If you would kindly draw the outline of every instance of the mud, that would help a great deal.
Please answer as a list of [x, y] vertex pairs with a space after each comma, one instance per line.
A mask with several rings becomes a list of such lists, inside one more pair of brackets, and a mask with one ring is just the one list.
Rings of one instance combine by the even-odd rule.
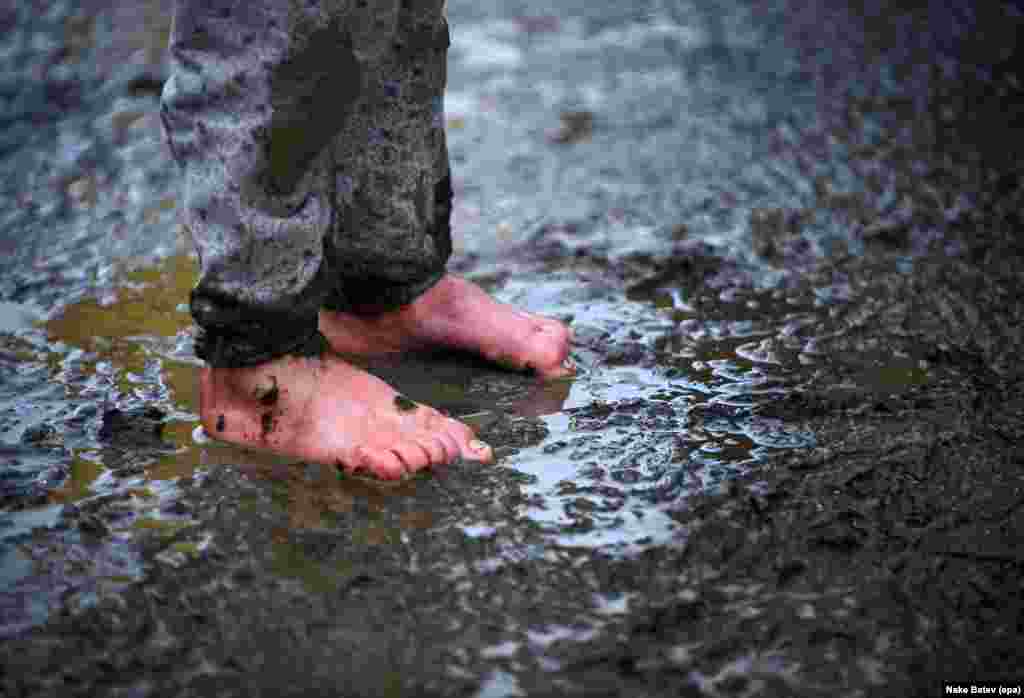
[[276, 376], [270, 375], [271, 387], [264, 389], [258, 389], [255, 396], [262, 406], [272, 406], [276, 405], [280, 395]]
[[417, 407], [416, 403], [403, 395], [399, 394], [395, 396], [394, 401], [395, 408], [400, 412], [406, 412], [415, 411]]
[[261, 436], [265, 441], [271, 433], [276, 429], [276, 421], [273, 412], [265, 412], [261, 414]]
[[1014, 41], [1024, 19], [1010, 4], [900, 7], [832, 2], [722, 5], [588, 3], [562, 7], [453, 2], [448, 124], [456, 192], [454, 268], [506, 299], [571, 322], [578, 377], [546, 384], [452, 353], [367, 361], [411, 403], [428, 403], [473, 425], [497, 456], [493, 466], [460, 461], [396, 483], [383, 483], [218, 444], [199, 429], [187, 296], [196, 268], [176, 218], [176, 177], [158, 139], [155, 114], [167, 10], [159, 5], [0, 7], [3, 43], [14, 66], [0, 84], [4, 100], [0, 312], [0, 695], [873, 696], [940, 696], [942, 680], [1024, 680], [1024, 415], [1020, 139], [1015, 136], [1022, 98]]

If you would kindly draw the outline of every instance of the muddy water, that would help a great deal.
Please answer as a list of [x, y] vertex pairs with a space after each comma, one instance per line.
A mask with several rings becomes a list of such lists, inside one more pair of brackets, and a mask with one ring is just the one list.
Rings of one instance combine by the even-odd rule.
[[[696, 499], [730, 491], [733, 481], [817, 444], [814, 432], [776, 407], [810, 384], [887, 399], [946, 381], [949, 371], [907, 329], [917, 317], [907, 306], [855, 270], [857, 257], [885, 247], [887, 273], [908, 277], [929, 254], [960, 252], [937, 231], [975, 204], [971, 170], [946, 165], [935, 134], [902, 126], [935, 76], [876, 74], [862, 44], [843, 44], [845, 9], [706, 3], [485, 3], [449, 2], [452, 42], [446, 112], [456, 194], [454, 268], [509, 301], [572, 323], [577, 378], [545, 384], [449, 353], [375, 360], [365, 365], [405, 393], [470, 422], [496, 448], [497, 462], [488, 469], [459, 463], [394, 486], [219, 445], [198, 430], [187, 297], [196, 269], [178, 219], [178, 178], [161, 143], [156, 112], [169, 12], [159, 3], [5, 8], [0, 12], [5, 60], [0, 222], [0, 634], [7, 637], [134, 602], [134, 593], [177, 599], [179, 579], [203, 579], [210, 596], [168, 618], [205, 617], [223, 633], [230, 602], [252, 636], [287, 634], [271, 610], [312, 617], [307, 632], [333, 638], [295, 652], [348, 678], [346, 655], [385, 667], [356, 690], [369, 695], [398, 694], [410, 685], [449, 695], [503, 696], [555, 690], [558, 672], [589, 665], [574, 650], [609, 641], [660, 582], [616, 580], [609, 561], [675, 559], [696, 529], [686, 515]], [[841, 687], [844, 677], [795, 678], [803, 656], [736, 650], [727, 664], [691, 666], [706, 642], [659, 646], [656, 660], [711, 694], [729, 677], [766, 677], [795, 686]], [[186, 683], [201, 675], [273, 676], [245, 662], [266, 650], [235, 637], [227, 660], [200, 628], [172, 630], [155, 620], [152, 652], [174, 652]], [[713, 585], [715, 571], [699, 567], [676, 574], [684, 607]], [[728, 622], [756, 616], [754, 583], [714, 591], [733, 600]], [[858, 680], [870, 686], [879, 670], [877, 653], [862, 651]], [[822, 52], [863, 80], [839, 89], [836, 78]], [[179, 652], [176, 636], [191, 632], [203, 656]], [[144, 693], [155, 686], [127, 671], [119, 681]], [[841, 607], [849, 588], [818, 590]], [[951, 57], [937, 51], [937, 71], [956, 69]], [[785, 605], [806, 616], [806, 598]], [[893, 327], [880, 342], [868, 330]]]
[[[544, 15], [533, 23], [495, 16], [461, 19], [453, 6], [454, 41], [447, 113], [459, 193], [456, 224], [462, 271], [485, 281], [491, 268], [505, 277], [492, 287], [499, 296], [538, 311], [569, 318], [584, 342], [577, 350], [582, 376], [564, 385], [539, 386], [529, 380], [455, 362], [383, 367], [379, 373], [415, 396], [482, 425], [507, 417], [529, 423], [537, 438], [501, 461], [522, 475], [528, 515], [560, 542], [606, 549], [672, 541], [677, 528], [664, 509], [695, 488], [713, 487], [768, 449], [805, 445], [809, 438], [748, 416], [756, 397], [781, 389], [769, 366], [735, 352], [749, 340], [778, 333], [784, 318], [739, 310], [737, 319], [701, 326], [709, 341], [696, 343], [685, 352], [697, 361], [660, 365], [653, 347], [695, 312], [678, 289], [665, 289], [675, 306], [642, 291], [623, 297], [621, 285], [590, 284], [587, 275], [560, 269], [557, 255], [542, 269], [497, 262], [549, 229], [571, 236], [571, 246], [603, 255], [625, 255], [665, 247], [662, 229], [704, 207], [714, 181], [737, 176], [759, 148], [753, 131], [738, 138], [709, 116], [722, 106], [767, 127], [780, 115], [765, 101], [786, 99], [790, 115], [795, 95], [749, 81], [725, 82], [713, 59], [689, 77], [677, 59], [680, 52], [702, 56], [716, 40], [694, 8], [669, 12], [646, 7], [615, 18], [608, 7], [562, 18]], [[8, 334], [44, 348], [50, 380], [66, 388], [50, 409], [90, 411], [161, 409], [168, 450], [123, 487], [149, 486], [192, 475], [202, 462], [231, 449], [196, 443], [188, 317], [183, 308], [195, 273], [175, 217], [174, 177], [153, 124], [154, 96], [119, 95], [113, 104], [57, 119], [54, 149], [63, 161], [37, 165], [57, 191], [33, 193], [33, 204], [52, 211], [58, 230], [46, 232], [39, 220], [23, 223], [59, 251], [37, 252], [29, 278], [10, 291], [26, 305], [7, 304]], [[51, 429], [62, 440], [71, 484], [47, 493], [48, 501], [72, 502], [124, 490], [110, 481], [101, 448], [84, 434], [77, 442], [66, 438], [58, 415], [37, 409], [36, 429]], [[587, 415], [596, 405], [633, 404], [639, 413], [612, 430], [588, 426]], [[689, 415], [694, 406], [725, 407], [725, 417], [700, 426]], [[40, 329], [24, 329], [31, 304], [48, 306]], [[627, 347], [622, 360], [609, 362], [599, 347], [619, 343]], [[734, 42], [755, 42], [757, 30], [748, 16]], [[8, 433], [17, 442], [33, 424], [22, 418]], [[721, 226], [690, 232], [694, 238], [722, 237]], [[72, 16], [64, 21], [65, 32], [86, 26]], [[793, 72], [792, 59], [782, 54], [777, 65]], [[155, 63], [138, 68], [159, 75], [163, 65]], [[738, 250], [743, 242], [726, 235], [725, 241]], [[686, 153], [695, 146], [704, 151], [696, 160]], [[148, 246], [156, 254], [132, 255]]]

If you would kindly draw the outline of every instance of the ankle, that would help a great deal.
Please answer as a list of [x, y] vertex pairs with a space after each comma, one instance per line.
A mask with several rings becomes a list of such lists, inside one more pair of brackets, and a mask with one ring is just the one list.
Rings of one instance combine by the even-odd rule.
[[286, 356], [253, 366], [238, 368], [203, 368], [201, 375], [201, 396], [212, 398], [211, 404], [227, 399], [258, 403], [264, 406], [270, 406], [276, 403], [284, 391], [285, 384], [293, 391], [309, 381], [317, 359], [310, 359], [303, 357]]

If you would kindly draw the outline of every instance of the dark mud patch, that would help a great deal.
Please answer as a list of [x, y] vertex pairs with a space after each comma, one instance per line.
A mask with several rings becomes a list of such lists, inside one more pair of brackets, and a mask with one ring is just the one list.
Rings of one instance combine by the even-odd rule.
[[405, 413], [415, 411], [417, 408], [417, 404], [405, 396], [400, 394], [396, 394], [394, 401], [395, 408], [400, 412]]
[[271, 385], [267, 387], [262, 386], [257, 389], [254, 396], [261, 405], [268, 407], [276, 405], [280, 395], [280, 392], [276, 376], [271, 375], [267, 377], [271, 380]]
[[273, 412], [265, 412], [261, 414], [261, 435], [264, 440], [275, 430], [276, 424], [276, 420]]
[[147, 406], [131, 411], [125, 411], [114, 407], [104, 411], [98, 436], [101, 440], [123, 447], [165, 446], [162, 438], [164, 427], [165, 412], [154, 406]]

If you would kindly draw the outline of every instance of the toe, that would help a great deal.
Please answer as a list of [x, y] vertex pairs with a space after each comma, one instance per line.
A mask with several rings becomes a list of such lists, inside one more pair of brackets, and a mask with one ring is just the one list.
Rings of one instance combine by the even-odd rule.
[[433, 436], [422, 440], [417, 444], [428, 454], [430, 465], [439, 465], [448, 463], [451, 459], [448, 451], [443, 441], [437, 437]]
[[435, 436], [435, 440], [442, 448], [444, 455], [444, 462], [449, 463], [453, 461], [460, 455], [462, 450], [456, 438], [452, 435], [443, 430], [439, 430]]
[[466, 442], [462, 452], [463, 457], [469, 460], [473, 460], [483, 462], [491, 462], [493, 459], [493, 452], [490, 446], [477, 438], [473, 438]]
[[445, 431], [454, 438], [455, 442], [459, 445], [459, 451], [463, 453], [465, 445], [471, 440], [475, 438], [475, 432], [467, 425], [459, 421], [446, 418]]
[[392, 446], [390, 449], [403, 463], [406, 472], [411, 473], [418, 471], [430, 466], [434, 460], [429, 451], [422, 444], [415, 442], [405, 442]]
[[489, 446], [484, 442], [476, 438], [475, 432], [469, 426], [454, 420], [449, 420], [450, 424], [447, 431], [448, 436], [456, 443], [457, 451], [464, 459], [478, 461], [489, 462], [494, 458]]
[[493, 457], [490, 448], [481, 441], [477, 440], [474, 431], [464, 423], [444, 417], [444, 421], [435, 431], [437, 438], [441, 439], [446, 445], [446, 450], [451, 456], [453, 460], [455, 456], [460, 456], [468, 460], [489, 462]]
[[388, 480], [396, 480], [401, 478], [406, 471], [403, 462], [395, 453], [388, 449], [360, 446], [355, 449], [355, 454], [357, 465], [356, 470], [365, 469], [381, 479]]

